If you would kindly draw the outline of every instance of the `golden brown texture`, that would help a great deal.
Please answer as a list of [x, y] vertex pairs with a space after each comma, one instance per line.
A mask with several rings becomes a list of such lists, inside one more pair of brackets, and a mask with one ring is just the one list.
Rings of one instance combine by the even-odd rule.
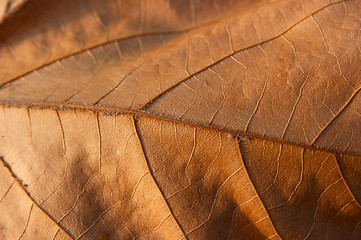
[[331, 1], [288, 0], [272, 1], [182, 1], [178, 0], [134, 1], [60, 1], [31, 0], [0, 26], [0, 154], [3, 164], [0, 171], [0, 238], [10, 239], [39, 237], [46, 239], [260, 239], [359, 239], [361, 235], [361, 93], [361, 0]]
[[11, 175], [10, 169], [6, 165], [1, 165], [0, 170], [0, 177], [1, 181], [0, 190], [0, 209], [1, 213], [0, 224], [0, 239], [14, 239], [18, 238], [31, 239], [36, 236], [45, 239], [71, 239], [71, 237], [51, 218], [40, 208], [37, 205], [24, 191], [22, 183], [18, 181], [15, 177]]

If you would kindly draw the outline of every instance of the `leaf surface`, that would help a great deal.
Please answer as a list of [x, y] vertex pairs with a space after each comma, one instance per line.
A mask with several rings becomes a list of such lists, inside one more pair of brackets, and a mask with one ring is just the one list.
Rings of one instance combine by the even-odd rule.
[[[0, 218], [0, 235], [10, 239], [25, 237], [92, 239], [185, 239], [272, 239], [358, 239], [361, 235], [361, 187], [360, 183], [361, 165], [361, 80], [361, 51], [360, 46], [361, 4], [360, 0], [338, 1], [193, 1], [52, 1], [32, 0], [0, 26], [0, 57], [8, 61], [0, 61], [0, 134], [1, 138], [0, 153], [4, 165], [1, 170], [0, 207], [6, 214]], [[19, 222], [9, 227], [7, 221]], [[40, 221], [50, 227], [41, 228]]]
[[27, 0], [4, 0], [0, 2], [0, 24], [7, 18], [8, 18], [20, 8], [23, 7], [21, 6], [27, 2]]
[[22, 183], [14, 176], [13, 177], [8, 165], [2, 164], [0, 170], [0, 177], [1, 181], [0, 190], [0, 208], [2, 215], [0, 221], [0, 235], [1, 239], [32, 238], [35, 236], [42, 237], [48, 239], [71, 239], [71, 237], [49, 216], [40, 208], [38, 207], [36, 202], [27, 195], [22, 187]]

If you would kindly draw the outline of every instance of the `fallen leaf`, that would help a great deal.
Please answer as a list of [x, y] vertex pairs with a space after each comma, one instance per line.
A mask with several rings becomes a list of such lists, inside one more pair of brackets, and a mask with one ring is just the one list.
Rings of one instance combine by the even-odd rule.
[[2, 160], [0, 194], [0, 238], [85, 239], [184, 239], [358, 239], [361, 235], [361, 163], [361, 80], [361, 15], [361, 1], [305, 1], [298, 0], [262, 1], [163, 1], [60, 1], [31, 0], [0, 25], [0, 57], [0, 89], [0, 155]]

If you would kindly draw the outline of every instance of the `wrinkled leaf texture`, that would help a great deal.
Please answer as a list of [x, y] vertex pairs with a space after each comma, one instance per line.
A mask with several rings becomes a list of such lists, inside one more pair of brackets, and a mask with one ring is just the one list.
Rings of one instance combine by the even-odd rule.
[[303, 0], [255, 1], [237, 0], [80, 0], [37, 0], [21, 1], [2, 0], [0, 6], [0, 152], [2, 164], [0, 170], [0, 239], [361, 239], [361, 233], [361, 49], [361, 0]]

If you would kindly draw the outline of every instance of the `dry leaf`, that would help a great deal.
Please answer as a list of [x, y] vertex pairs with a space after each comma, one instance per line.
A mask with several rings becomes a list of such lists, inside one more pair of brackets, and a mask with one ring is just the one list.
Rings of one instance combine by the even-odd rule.
[[332, 1], [290, 0], [268, 1], [179, 0], [125, 1], [96, 0], [82, 1], [29, 0], [20, 8], [21, 1], [3, 1], [0, 5], [0, 84], [0, 155], [3, 163], [0, 169], [0, 239], [316, 239], [359, 239], [361, 235], [361, 79], [361, 0]]

